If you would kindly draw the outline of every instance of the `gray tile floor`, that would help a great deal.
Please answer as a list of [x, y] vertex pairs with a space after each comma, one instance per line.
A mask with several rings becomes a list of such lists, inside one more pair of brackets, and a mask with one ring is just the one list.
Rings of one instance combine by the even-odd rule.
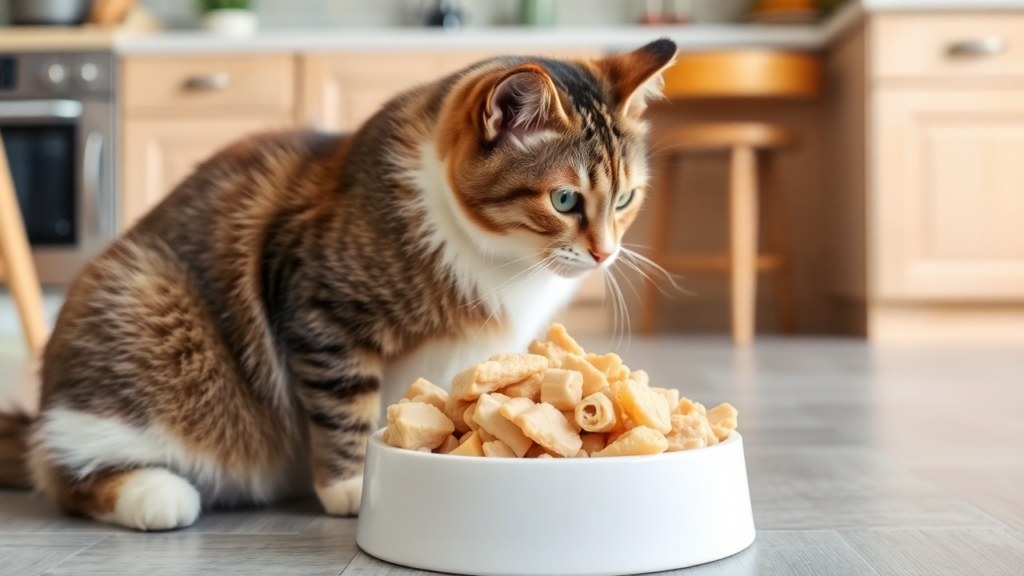
[[[653, 340], [635, 339], [619, 348], [630, 366], [647, 368], [653, 381], [708, 404], [729, 400], [740, 410], [758, 538], [751, 548], [728, 559], [675, 573], [681, 575], [784, 574], [831, 575], [1024, 575], [1024, 349], [983, 347], [873, 347], [858, 341], [818, 339], [794, 340], [762, 339], [751, 351], [736, 351], [723, 339], [661, 338]], [[315, 501], [292, 502], [267, 509], [207, 513], [192, 529], [162, 534], [139, 534], [87, 521], [63, 518], [51, 503], [23, 492], [0, 491], [0, 575], [71, 574], [209, 574], [220, 573], [371, 576], [424, 574], [377, 561], [359, 551], [354, 542], [355, 520], [323, 517]], [[606, 340], [585, 343], [598, 350], [610, 348]]]

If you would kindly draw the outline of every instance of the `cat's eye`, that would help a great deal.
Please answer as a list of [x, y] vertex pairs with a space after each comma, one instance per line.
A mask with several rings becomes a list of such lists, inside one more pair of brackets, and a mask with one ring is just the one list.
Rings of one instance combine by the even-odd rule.
[[573, 190], [567, 189], [559, 189], [561, 190], [556, 190], [551, 193], [551, 200], [554, 207], [559, 213], [568, 213], [576, 206], [579, 200], [579, 193]]
[[617, 210], [621, 210], [630, 204], [634, 196], [634, 190], [630, 190], [619, 195], [615, 205]]

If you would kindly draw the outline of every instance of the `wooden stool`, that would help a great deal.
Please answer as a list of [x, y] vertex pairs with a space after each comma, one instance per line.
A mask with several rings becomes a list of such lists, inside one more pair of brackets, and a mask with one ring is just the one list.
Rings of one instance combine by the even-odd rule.
[[6, 281], [20, 313], [24, 333], [29, 351], [34, 354], [41, 352], [47, 340], [48, 330], [43, 309], [41, 289], [36, 272], [8, 164], [2, 140], [0, 138], [0, 279], [4, 279], [6, 271]]
[[[736, 345], [749, 345], [754, 335], [757, 272], [775, 271], [777, 300], [783, 331], [793, 332], [796, 325], [792, 281], [781, 192], [778, 186], [773, 152], [797, 144], [797, 135], [782, 127], [756, 122], [730, 122], [689, 125], [658, 136], [660, 143], [669, 149], [660, 159], [661, 184], [652, 198], [654, 218], [650, 259], [669, 270], [676, 272], [729, 272], [731, 287], [732, 335]], [[812, 97], [818, 93], [820, 84], [819, 63], [809, 55], [764, 51], [737, 51], [681, 55], [674, 66], [666, 71], [664, 95], [671, 99], [692, 98]], [[669, 225], [672, 215], [670, 203], [671, 185], [666, 176], [681, 154], [722, 152], [730, 154], [730, 250], [728, 254], [694, 255], [669, 254], [667, 250]], [[760, 188], [764, 188], [769, 220], [769, 234], [774, 252], [758, 254], [758, 198]], [[642, 330], [650, 335], [654, 332], [657, 315], [658, 287], [648, 280]]]

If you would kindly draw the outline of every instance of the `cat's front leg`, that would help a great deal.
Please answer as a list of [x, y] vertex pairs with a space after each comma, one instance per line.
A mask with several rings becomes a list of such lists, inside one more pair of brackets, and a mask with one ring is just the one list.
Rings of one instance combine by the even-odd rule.
[[326, 511], [333, 515], [357, 515], [359, 510], [367, 439], [375, 429], [380, 409], [380, 389], [382, 365], [379, 355], [371, 350], [334, 344], [327, 346], [308, 342], [291, 355], [292, 373], [298, 378], [297, 386], [309, 429], [310, 451], [316, 492]]

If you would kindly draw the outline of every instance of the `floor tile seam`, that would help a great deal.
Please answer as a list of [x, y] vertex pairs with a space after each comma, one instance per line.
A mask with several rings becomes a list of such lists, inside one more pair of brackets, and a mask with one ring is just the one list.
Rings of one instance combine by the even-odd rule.
[[875, 576], [882, 576], [880, 569], [870, 562], [853, 543], [843, 535], [839, 529], [828, 530], [833, 533], [846, 545], [847, 549], [863, 562], [868, 568], [870, 568]]

